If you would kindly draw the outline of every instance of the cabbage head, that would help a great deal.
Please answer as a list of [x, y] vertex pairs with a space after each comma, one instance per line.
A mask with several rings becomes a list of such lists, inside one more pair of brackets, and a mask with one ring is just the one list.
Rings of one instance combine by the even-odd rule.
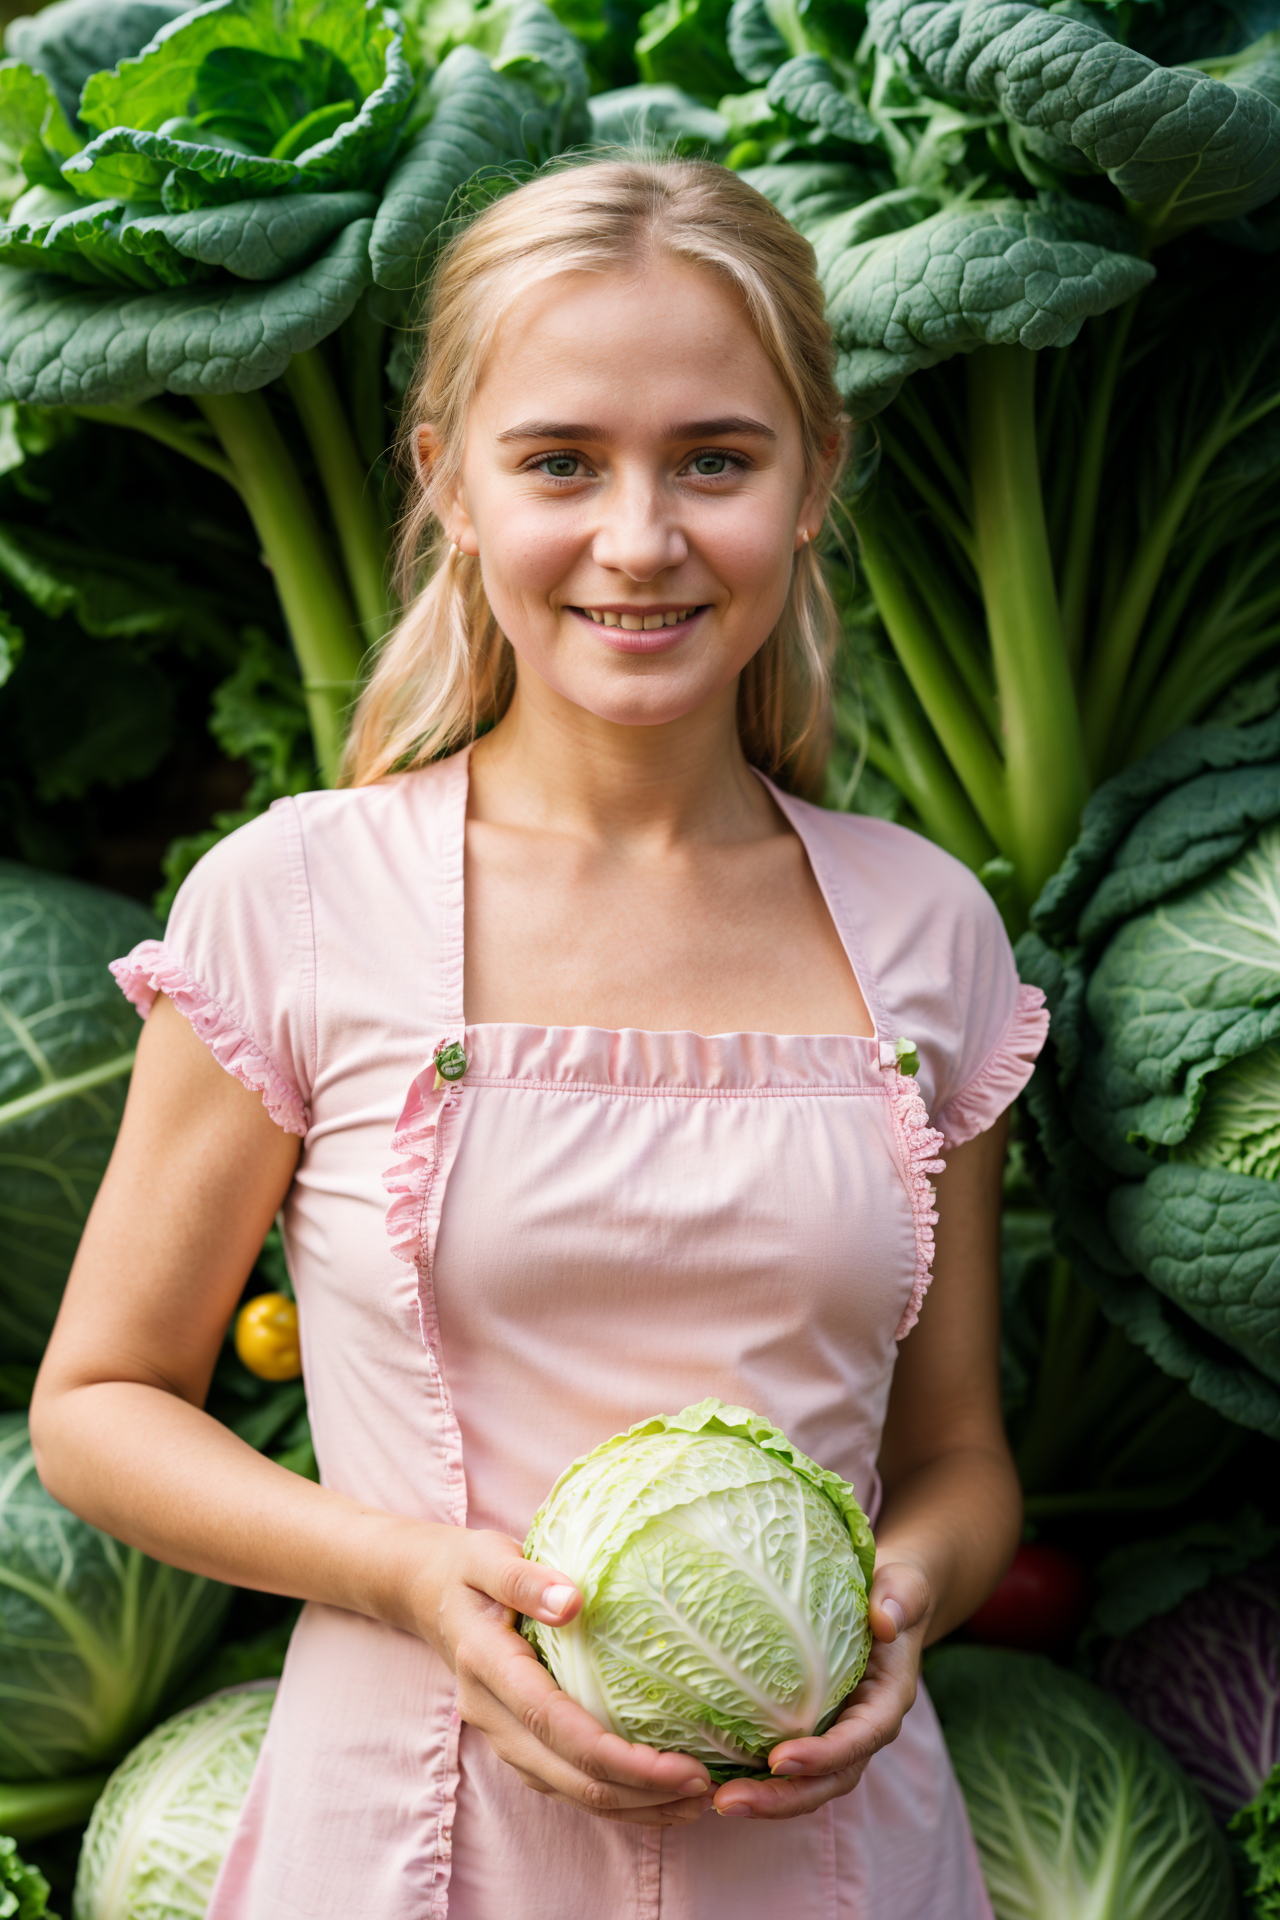
[[954, 1645], [934, 1654], [925, 1667], [927, 1682], [964, 1797], [996, 1920], [1235, 1920], [1234, 1875], [1226, 1848], [1202, 1795], [1158, 1742], [1100, 1690], [1040, 1656]]
[[171, 1717], [140, 1742], [111, 1776], [91, 1818], [80, 1856], [74, 1893], [73, 1920], [203, 1920], [218, 1871], [235, 1830], [264, 1737], [275, 1694], [274, 1681], [219, 1694]]
[[38, 1365], [48, 1340], [80, 1234], [116, 1138], [138, 1036], [138, 1018], [108, 973], [108, 962], [161, 930], [151, 915], [135, 902], [101, 889], [14, 863], [0, 861], [0, 1355], [6, 1361]]
[[851, 1487], [798, 1452], [780, 1431], [752, 1412], [709, 1399], [676, 1415], [643, 1421], [572, 1464], [554, 1485], [525, 1541], [525, 1555], [567, 1574], [585, 1595], [582, 1613], [565, 1628], [525, 1620], [522, 1629], [565, 1693], [626, 1739], [693, 1756], [718, 1780], [766, 1768], [769, 1750], [782, 1740], [824, 1730], [861, 1677], [869, 1656], [868, 1591], [875, 1561], [871, 1530]]
[[138, 1550], [121, 1544], [68, 1512], [45, 1491], [36, 1472], [24, 1414], [0, 1415], [0, 1781], [29, 1782], [80, 1772], [116, 1758], [149, 1725], [164, 1702], [216, 1637], [231, 1596], [231, 1589], [154, 1561]]
[[1032, 911], [1033, 930], [1017, 946], [1021, 976], [1045, 989], [1051, 1015], [1050, 1039], [1026, 1100], [1045, 1159], [1060, 1245], [1115, 1322], [1165, 1370], [1229, 1418], [1280, 1439], [1280, 713], [1246, 724], [1188, 728], [1097, 790], [1085, 811], [1078, 841]]

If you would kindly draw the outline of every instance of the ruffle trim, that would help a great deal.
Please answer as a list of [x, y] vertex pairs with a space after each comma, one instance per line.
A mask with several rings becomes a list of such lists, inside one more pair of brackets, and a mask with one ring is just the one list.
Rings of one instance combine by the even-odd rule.
[[1022, 983], [1019, 988], [1012, 1016], [1003, 1036], [974, 1077], [946, 1106], [938, 1116], [948, 1147], [956, 1147], [986, 1130], [1012, 1104], [1031, 1078], [1035, 1063], [1049, 1032], [1049, 1015], [1041, 988]]
[[391, 1198], [384, 1221], [394, 1257], [416, 1268], [425, 1242], [425, 1214], [437, 1166], [436, 1138], [439, 1119], [446, 1108], [457, 1104], [460, 1096], [456, 1083], [438, 1091], [435, 1087], [434, 1056], [443, 1042], [433, 1049], [432, 1064], [415, 1078], [392, 1140], [393, 1151], [400, 1157], [384, 1173], [383, 1186]]
[[309, 1114], [297, 1089], [282, 1075], [261, 1048], [170, 955], [161, 941], [142, 941], [127, 956], [109, 963], [111, 972], [124, 993], [145, 1021], [159, 993], [165, 994], [181, 1012], [221, 1066], [247, 1088], [261, 1093], [268, 1114], [284, 1131], [304, 1137], [309, 1127]]
[[935, 1246], [933, 1230], [938, 1221], [932, 1176], [943, 1172], [945, 1163], [940, 1156], [945, 1136], [932, 1125], [915, 1079], [897, 1072], [897, 1086], [890, 1095], [896, 1126], [907, 1170], [907, 1183], [915, 1227], [916, 1267], [911, 1293], [894, 1337], [901, 1342], [915, 1325], [931, 1279]]

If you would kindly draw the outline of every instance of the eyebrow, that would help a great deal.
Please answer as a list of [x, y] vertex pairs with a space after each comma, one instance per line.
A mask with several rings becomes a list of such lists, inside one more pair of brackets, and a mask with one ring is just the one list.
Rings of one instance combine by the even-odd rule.
[[[671, 441], [695, 440], [726, 436], [745, 436], [776, 440], [776, 433], [768, 425], [745, 416], [728, 416], [715, 419], [682, 423], [666, 430], [664, 437]], [[499, 442], [522, 440], [549, 440], [599, 442], [610, 437], [602, 428], [591, 424], [535, 421], [524, 422], [500, 432], [497, 436]]]

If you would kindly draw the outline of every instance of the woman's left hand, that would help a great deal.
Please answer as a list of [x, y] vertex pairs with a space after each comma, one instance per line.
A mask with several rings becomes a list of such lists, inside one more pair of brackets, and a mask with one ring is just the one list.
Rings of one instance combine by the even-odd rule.
[[855, 1788], [872, 1756], [896, 1737], [915, 1698], [930, 1604], [929, 1586], [921, 1570], [907, 1562], [896, 1561], [876, 1568], [868, 1609], [874, 1644], [864, 1676], [835, 1722], [823, 1736], [789, 1740], [771, 1750], [769, 1780], [734, 1780], [720, 1787], [714, 1795], [714, 1810], [723, 1816], [781, 1820], [806, 1814]]

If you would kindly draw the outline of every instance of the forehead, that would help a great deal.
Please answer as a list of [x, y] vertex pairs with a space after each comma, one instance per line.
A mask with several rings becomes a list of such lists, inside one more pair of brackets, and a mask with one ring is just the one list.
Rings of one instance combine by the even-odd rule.
[[624, 418], [628, 423], [741, 415], [763, 418], [780, 433], [799, 422], [791, 397], [750, 322], [741, 293], [713, 270], [660, 256], [643, 267], [560, 274], [520, 293], [502, 316], [481, 370], [474, 403], [487, 424], [501, 432], [508, 414], [570, 420]]

